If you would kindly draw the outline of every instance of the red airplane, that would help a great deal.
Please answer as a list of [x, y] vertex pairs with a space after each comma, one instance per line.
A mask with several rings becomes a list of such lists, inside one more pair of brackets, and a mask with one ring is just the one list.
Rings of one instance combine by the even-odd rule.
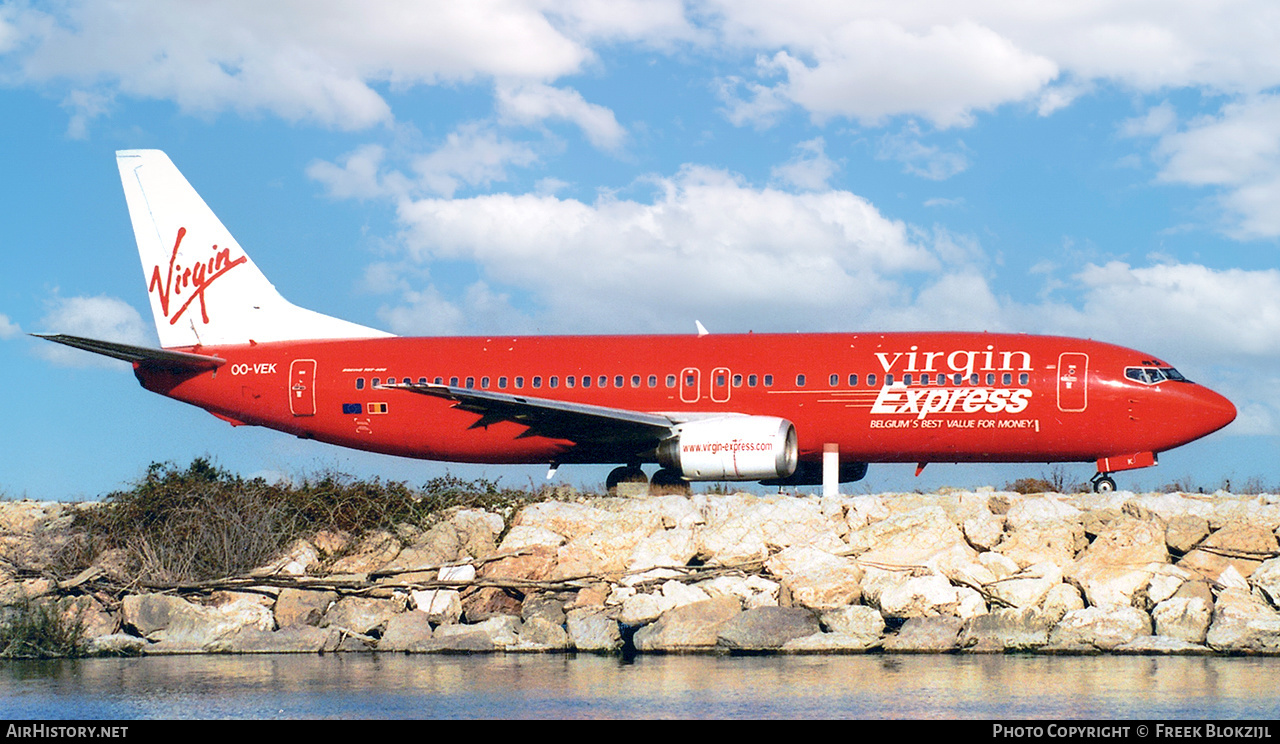
[[1157, 455], [1229, 425], [1237, 411], [1225, 397], [1186, 379], [1167, 362], [1146, 353], [1090, 340], [1019, 334], [965, 333], [707, 334], [699, 323], [697, 335], [403, 338], [300, 308], [282, 298], [163, 151], [133, 150], [116, 153], [162, 350], [63, 335], [39, 334], [53, 341], [131, 362], [145, 389], [203, 408], [233, 425], [257, 425], [342, 446], [420, 459], [503, 464], [617, 464], [606, 485], [647, 480], [641, 464], [660, 464], [650, 483], [657, 489], [687, 489], [689, 481], [757, 481], [772, 485], [819, 485], [827, 492], [864, 477], [869, 462], [944, 462], [1096, 462], [1095, 491], [1114, 490], [1113, 472], [1156, 465]]

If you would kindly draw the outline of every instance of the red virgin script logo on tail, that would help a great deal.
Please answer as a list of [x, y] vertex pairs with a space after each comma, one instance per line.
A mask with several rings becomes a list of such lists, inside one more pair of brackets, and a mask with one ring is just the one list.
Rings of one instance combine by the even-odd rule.
[[[216, 244], [211, 247], [215, 254], [206, 261], [198, 261], [194, 265], [185, 267], [177, 263], [177, 256], [183, 239], [188, 231], [180, 226], [168, 265], [168, 274], [162, 277], [160, 265], [156, 265], [153, 269], [148, 287], [148, 292], [158, 292], [162, 311], [171, 326], [180, 319], [194, 300], [199, 299], [202, 320], [206, 325], [209, 321], [204, 293], [212, 283], [235, 267], [248, 261], [243, 255], [233, 260], [227, 248], [219, 250]], [[174, 298], [181, 300], [185, 290], [189, 294], [180, 306], [170, 315], [170, 303]]]

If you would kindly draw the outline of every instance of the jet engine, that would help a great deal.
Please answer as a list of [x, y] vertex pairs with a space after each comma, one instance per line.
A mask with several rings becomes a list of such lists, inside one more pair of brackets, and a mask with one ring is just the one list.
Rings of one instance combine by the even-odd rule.
[[718, 480], [743, 481], [789, 477], [797, 469], [798, 451], [796, 430], [791, 422], [781, 418], [762, 416], [736, 416], [690, 421], [676, 426], [674, 435], [660, 444], [657, 450], [657, 460], [663, 467], [676, 471], [689, 480]]

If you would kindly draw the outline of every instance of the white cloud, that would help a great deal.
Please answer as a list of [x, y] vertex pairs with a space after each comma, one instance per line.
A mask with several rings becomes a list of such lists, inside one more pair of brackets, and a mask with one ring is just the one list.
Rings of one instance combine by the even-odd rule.
[[1175, 129], [1177, 124], [1177, 112], [1169, 102], [1165, 101], [1158, 105], [1151, 107], [1144, 115], [1124, 121], [1120, 127], [1121, 135], [1131, 137], [1156, 137], [1167, 134]]
[[484, 123], [464, 124], [448, 135], [438, 148], [426, 154], [403, 156], [410, 161], [411, 176], [387, 166], [388, 150], [380, 145], [364, 145], [340, 158], [340, 165], [318, 160], [307, 167], [307, 175], [325, 186], [330, 197], [366, 199], [381, 197], [406, 198], [414, 194], [425, 193], [450, 197], [463, 187], [485, 187], [508, 178], [507, 168], [514, 166], [526, 167], [537, 161], [537, 155], [530, 146], [507, 138]]
[[315, 161], [305, 170], [309, 177], [324, 184], [331, 197], [341, 199], [349, 198], [366, 199], [403, 193], [408, 187], [402, 181], [388, 182], [388, 178], [379, 172], [386, 155], [385, 147], [372, 144], [362, 146], [341, 158], [341, 166], [325, 161]]
[[499, 328], [505, 333], [537, 333], [536, 324], [527, 316], [512, 307], [506, 294], [495, 292], [484, 282], [477, 282], [468, 286], [457, 301], [448, 300], [433, 284], [422, 290], [409, 290], [403, 293], [401, 304], [382, 307], [378, 315], [393, 332], [399, 335], [462, 335], [476, 330], [475, 318], [482, 318], [495, 329]]
[[901, 162], [905, 172], [931, 180], [941, 181], [963, 172], [970, 165], [967, 156], [960, 152], [944, 150], [940, 147], [924, 144], [921, 140], [921, 133], [918, 126], [913, 122], [909, 122], [902, 132], [887, 134], [880, 138], [877, 150], [877, 158]]
[[[887, 219], [865, 200], [844, 190], [800, 194], [751, 187], [727, 172], [689, 165], [675, 177], [655, 179], [657, 192], [650, 203], [603, 196], [591, 204], [547, 195], [487, 195], [464, 199], [424, 199], [400, 203], [407, 259], [419, 265], [458, 260], [475, 262], [488, 284], [528, 296], [537, 308], [537, 322], [554, 330], [599, 331], [681, 329], [695, 316], [723, 328], [805, 326], [846, 327], [848, 319], [880, 303], [910, 301], [910, 292], [892, 276], [938, 270], [941, 260], [902, 223]], [[423, 304], [420, 297], [407, 304]]]
[[819, 137], [799, 143], [796, 147], [797, 154], [786, 163], [771, 169], [771, 180], [806, 191], [828, 190], [830, 180], [838, 170], [838, 164], [825, 155], [825, 140]]
[[498, 111], [502, 120], [527, 125], [539, 123], [548, 119], [559, 119], [568, 121], [578, 126], [594, 147], [606, 150], [618, 150], [626, 138], [626, 130], [619, 125], [612, 111], [602, 106], [589, 103], [575, 90], [558, 88], [538, 83], [528, 83], [517, 86], [499, 85], [496, 94]]
[[81, 90], [72, 90], [63, 102], [63, 108], [72, 112], [67, 131], [67, 135], [72, 139], [82, 140], [87, 138], [89, 122], [107, 113], [112, 103], [112, 96]]
[[418, 183], [425, 191], [449, 197], [462, 187], [487, 186], [507, 179], [507, 167], [512, 166], [527, 166], [536, 161], [537, 155], [525, 144], [508, 139], [482, 124], [468, 124], [449, 134], [441, 147], [424, 156], [417, 157], [412, 164]]
[[26, 50], [19, 60], [21, 78], [30, 82], [71, 81], [73, 85], [102, 82], [129, 96], [172, 100], [187, 112], [266, 111], [291, 121], [309, 121], [344, 129], [358, 129], [391, 120], [390, 106], [372, 86], [383, 82], [395, 87], [490, 78], [544, 80], [576, 72], [593, 56], [590, 50], [555, 28], [537, 2], [500, 0], [351, 3], [340, 0], [279, 0], [268, 4], [239, 0], [210, 3], [174, 0], [139, 0], [128, 2], [70, 1], [51, 14], [30, 8], [12, 14], [10, 21]]
[[1216, 270], [1197, 264], [1161, 264], [1136, 268], [1119, 261], [1102, 265], [1088, 264], [1076, 277], [1083, 294], [1082, 306], [1076, 311], [1049, 304], [1040, 309], [1043, 326], [1078, 335], [1094, 335], [1143, 348], [1156, 354], [1189, 355], [1201, 362], [1219, 364], [1231, 359], [1273, 359], [1280, 355], [1280, 270], [1253, 271], [1238, 269]]
[[989, 110], [1004, 103], [1030, 98], [1058, 75], [1058, 68], [1051, 60], [1025, 51], [990, 29], [967, 21], [950, 26], [936, 25], [917, 33], [885, 19], [856, 20], [832, 30], [822, 45], [812, 49], [812, 64], [783, 50], [775, 55], [772, 62], [787, 73], [781, 92], [820, 120], [832, 116], [848, 117], [869, 125], [879, 125], [888, 117], [906, 114], [919, 115], [940, 128], [970, 125], [974, 110]]
[[[94, 297], [54, 297], [50, 302], [50, 309], [40, 322], [43, 331], [68, 334], [135, 345], [153, 346], [157, 344], [153, 329], [131, 305], [117, 298], [102, 295]], [[120, 366], [121, 362], [87, 352], [51, 343], [41, 343], [37, 347], [39, 355], [61, 366]]]
[[[1169, 131], [1162, 136], [1156, 149], [1156, 156], [1164, 162], [1157, 179], [1169, 183], [1213, 187], [1219, 190], [1218, 202], [1227, 214], [1227, 232], [1241, 238], [1280, 237], [1280, 95], [1259, 95], [1226, 105], [1219, 116], [1203, 117], [1192, 121], [1181, 131]], [[1168, 114], [1159, 114], [1157, 121], [1164, 124], [1166, 132], [1172, 127], [1162, 120]]]
[[4, 314], [0, 314], [0, 339], [10, 339], [19, 335], [23, 332], [17, 323], [13, 322]]

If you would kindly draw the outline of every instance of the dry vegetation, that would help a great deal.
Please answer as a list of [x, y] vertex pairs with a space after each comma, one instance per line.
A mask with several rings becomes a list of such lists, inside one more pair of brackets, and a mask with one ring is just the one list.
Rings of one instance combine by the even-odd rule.
[[106, 495], [100, 508], [83, 511], [77, 525], [83, 538], [77, 561], [86, 565], [105, 550], [122, 550], [130, 572], [143, 582], [196, 581], [238, 575], [270, 561], [294, 540], [326, 529], [356, 534], [378, 529], [394, 529], [396, 525], [428, 526], [442, 511], [455, 507], [483, 508], [509, 517], [520, 505], [545, 498], [544, 494], [523, 490], [502, 488], [490, 480], [467, 481], [450, 476], [435, 478], [417, 489], [400, 482], [355, 479], [332, 472], [294, 484], [242, 478], [199, 458], [184, 468], [156, 462], [132, 489]]

